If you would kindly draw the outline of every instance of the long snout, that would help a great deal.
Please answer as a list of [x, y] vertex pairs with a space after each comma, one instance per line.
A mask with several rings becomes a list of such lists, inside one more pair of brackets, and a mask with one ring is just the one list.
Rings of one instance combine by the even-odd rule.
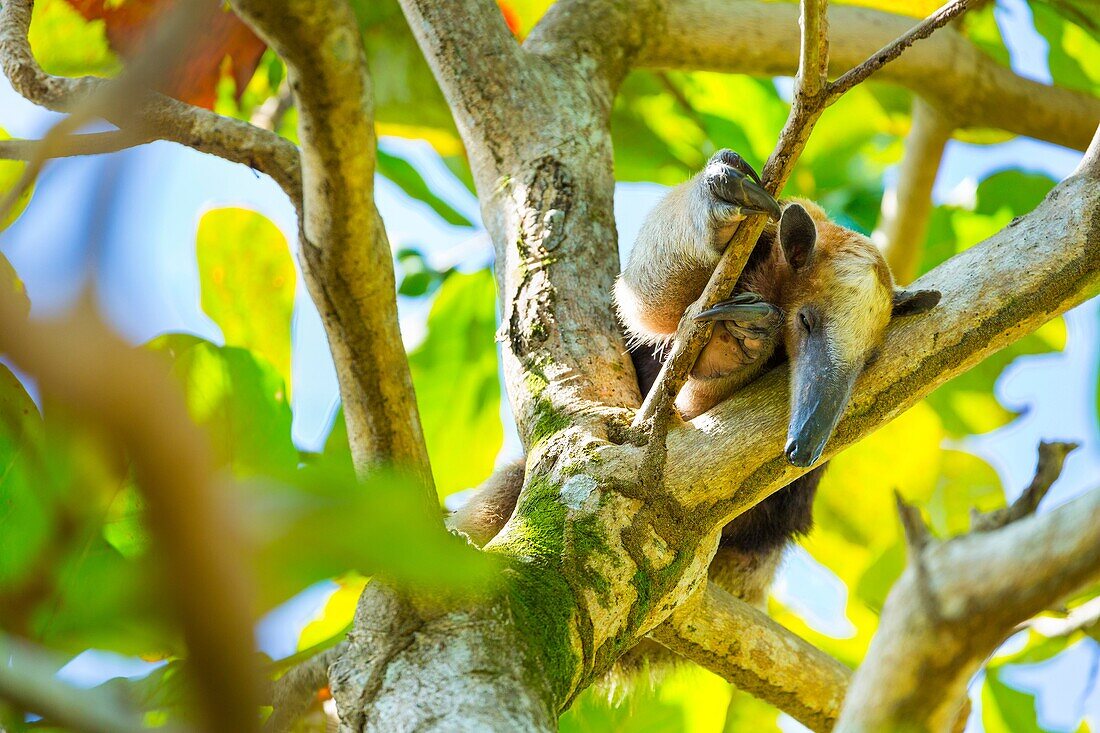
[[830, 353], [824, 338], [811, 336], [792, 365], [791, 380], [791, 411], [785, 455], [791, 465], [806, 468], [818, 461], [849, 403], [853, 387], [860, 369], [844, 364]]

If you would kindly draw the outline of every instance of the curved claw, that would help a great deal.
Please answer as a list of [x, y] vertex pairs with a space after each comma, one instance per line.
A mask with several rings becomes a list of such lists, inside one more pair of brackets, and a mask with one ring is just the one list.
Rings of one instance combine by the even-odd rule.
[[716, 156], [708, 164], [703, 176], [706, 187], [711, 194], [735, 208], [739, 214], [765, 214], [777, 221], [781, 215], [781, 209], [777, 201], [764, 189], [755, 173], [740, 157], [731, 152], [750, 173], [743, 170]]
[[752, 178], [759, 186], [763, 186], [761, 179], [755, 170], [744, 158], [734, 151], [727, 148], [723, 148], [715, 153], [708, 162], [708, 166], [717, 163], [723, 163], [733, 168], [739, 172]]
[[782, 322], [782, 311], [777, 307], [764, 301], [758, 294], [747, 292], [738, 295], [728, 300], [720, 302], [711, 308], [701, 312], [693, 318], [697, 321], [735, 321], [739, 324], [745, 326], [771, 320]]

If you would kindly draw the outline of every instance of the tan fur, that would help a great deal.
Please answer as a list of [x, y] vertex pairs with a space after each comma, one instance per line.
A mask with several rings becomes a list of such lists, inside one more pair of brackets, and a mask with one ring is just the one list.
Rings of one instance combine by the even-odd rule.
[[498, 534], [513, 513], [522, 487], [525, 475], [525, 459], [518, 459], [497, 470], [478, 489], [475, 495], [470, 498], [465, 505], [449, 517], [448, 525], [466, 534], [475, 545], [481, 547]]
[[805, 268], [797, 273], [778, 304], [787, 314], [788, 321], [786, 346], [789, 359], [797, 358], [799, 343], [798, 313], [804, 306], [811, 305], [824, 315], [830, 345], [837, 349], [836, 355], [842, 363], [862, 366], [881, 344], [890, 320], [894, 284], [890, 270], [879, 250], [867, 237], [829, 221], [824, 211], [814, 203], [803, 199], [790, 201], [801, 204], [814, 220], [818, 234], [813, 256]]

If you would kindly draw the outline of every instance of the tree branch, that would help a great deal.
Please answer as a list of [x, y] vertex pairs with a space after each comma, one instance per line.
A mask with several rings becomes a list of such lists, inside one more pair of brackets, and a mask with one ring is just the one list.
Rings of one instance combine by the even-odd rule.
[[[993, 127], [1078, 149], [1087, 147], [1100, 115], [1100, 99], [1087, 94], [1041, 84], [1019, 76], [982, 53], [954, 28], [946, 28], [917, 44], [880, 71], [875, 79], [903, 86], [922, 97], [961, 127]], [[652, 36], [639, 57], [639, 65], [653, 68], [715, 71], [773, 76], [793, 74], [799, 57], [789, 40], [798, 14], [792, 5], [748, 1], [731, 3], [714, 0], [670, 0], [666, 33]], [[837, 6], [831, 9], [830, 69], [835, 75], [856, 67], [912, 28], [910, 18], [859, 7]]]
[[307, 710], [321, 688], [328, 685], [330, 667], [347, 649], [349, 643], [345, 641], [293, 667], [272, 684], [272, 714], [264, 724], [263, 733], [286, 733]]
[[[145, 135], [139, 135], [129, 131], [113, 130], [111, 131], [64, 136], [48, 153], [49, 158], [58, 158], [106, 154], [146, 144], [156, 138]], [[0, 139], [0, 159], [29, 161], [39, 154], [45, 140]]]
[[[400, 0], [403, 11], [414, 34], [454, 115], [456, 124], [468, 148], [483, 147], [498, 160], [517, 137], [514, 127], [517, 108], [521, 108], [537, 87], [533, 86], [526, 59], [508, 28], [500, 9], [493, 0], [452, 0], [442, 3], [431, 0]], [[470, 156], [477, 156], [478, 150], [470, 149]]]
[[[273, 133], [155, 93], [145, 93], [121, 110], [107, 111], [109, 121], [135, 136], [168, 140], [251, 167], [270, 176], [296, 204], [299, 200], [301, 185], [297, 149], [293, 144]], [[27, 39], [34, 0], [5, 0], [0, 11], [0, 64], [15, 89], [30, 101], [57, 112], [69, 112], [112, 81], [92, 77], [72, 78], [55, 77], [45, 73], [35, 59]]]
[[739, 688], [787, 713], [813, 731], [830, 731], [838, 717], [851, 673], [847, 667], [775, 622], [762, 612], [729, 594], [710, 582], [705, 590], [676, 609], [664, 623], [649, 635], [674, 651], [719, 675]]
[[165, 365], [153, 354], [138, 352], [109, 332], [102, 322], [85, 310], [63, 320], [30, 324], [16, 299], [0, 290], [0, 350], [36, 379], [42, 391], [101, 428], [129, 451], [146, 505], [146, 517], [156, 544], [162, 549], [189, 654], [191, 677], [207, 731], [257, 731], [258, 675], [254, 663], [250, 587], [230, 509], [215, 484], [207, 439], [194, 428], [177, 385], [172, 384]]
[[[891, 730], [948, 731], [956, 718], [970, 678], [1016, 625], [1070, 593], [1100, 577], [1100, 489], [1039, 516], [1021, 515], [1002, 527], [911, 548], [911, 561], [887, 598], [877, 632], [864, 661], [853, 677], [836, 731]], [[1041, 462], [1035, 485], [1050, 484], [1066, 449], [1064, 445]]]
[[971, 533], [992, 531], [1034, 513], [1050, 488], [1060, 475], [1065, 460], [1072, 451], [1079, 447], [1077, 443], [1055, 442], [1040, 442], [1036, 472], [1031, 483], [1010, 506], [985, 513], [971, 511]]
[[[487, 230], [494, 244], [502, 317], [503, 364], [508, 393], [520, 432], [528, 447], [556, 433], [574, 418], [606, 435], [608, 414], [638, 403], [637, 385], [612, 305], [611, 293], [618, 266], [613, 208], [614, 179], [609, 120], [613, 82], [636, 49], [641, 26], [626, 2], [601, 0], [585, 8], [624, 22], [621, 27], [582, 27], [583, 10], [569, 1], [554, 10], [522, 50], [505, 27], [498, 7], [490, 0], [459, 0], [442, 4], [431, 0], [401, 0], [405, 14], [453, 112], [470, 158]], [[599, 48], [590, 37], [603, 31], [608, 48]]]
[[287, 63], [290, 85], [298, 105], [303, 184], [301, 216], [302, 262], [307, 284], [324, 322], [337, 371], [353, 458], [360, 473], [389, 462], [411, 472], [423, 488], [424, 509], [437, 517], [440, 513], [397, 315], [395, 280], [389, 241], [373, 199], [376, 143], [373, 121], [373, 95], [358, 25], [349, 5], [344, 0], [302, 1], [233, 0], [233, 7]]
[[891, 268], [896, 282], [900, 285], [907, 285], [915, 278], [919, 267], [932, 206], [932, 191], [940, 166], [944, 149], [954, 130], [954, 124], [921, 98], [914, 96], [912, 104], [912, 120], [910, 132], [906, 139], [904, 157], [898, 171], [898, 180], [894, 189], [883, 198], [881, 229], [875, 235]]
[[545, 56], [567, 64], [601, 80], [601, 86], [607, 95], [601, 102], [609, 112], [613, 98], [621, 82], [629, 71], [638, 52], [648, 37], [663, 32], [664, 10], [667, 0], [647, 0], [640, 2], [617, 0], [565, 0], [552, 4], [524, 42], [523, 49], [537, 55]]
[[966, 11], [970, 0], [955, 0], [944, 5], [922, 22], [880, 49], [858, 66], [846, 72], [828, 86], [828, 95], [831, 100], [837, 98], [864, 81], [888, 63], [894, 60], [917, 41], [927, 38], [935, 31]]

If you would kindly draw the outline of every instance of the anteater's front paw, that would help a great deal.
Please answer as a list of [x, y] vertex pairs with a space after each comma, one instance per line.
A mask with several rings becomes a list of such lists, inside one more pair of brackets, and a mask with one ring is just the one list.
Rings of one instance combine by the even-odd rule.
[[751, 214], [765, 214], [776, 221], [781, 217], [780, 205], [764, 188], [757, 173], [740, 155], [728, 149], [722, 149], [712, 156], [699, 180], [712, 208], [712, 218], [719, 224], [728, 224], [742, 219]]

